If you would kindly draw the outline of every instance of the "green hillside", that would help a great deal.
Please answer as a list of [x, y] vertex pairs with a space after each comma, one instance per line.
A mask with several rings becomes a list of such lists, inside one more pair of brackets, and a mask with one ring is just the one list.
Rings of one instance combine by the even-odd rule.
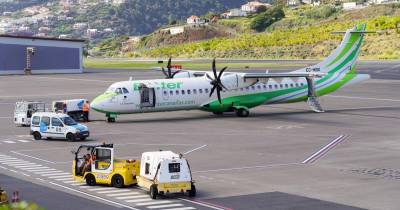
[[382, 30], [381, 33], [367, 35], [361, 56], [364, 59], [400, 59], [400, 32], [398, 28], [400, 25], [400, 4], [392, 4], [388, 5], [370, 6], [366, 8], [349, 11], [343, 11], [337, 8], [324, 6], [312, 8], [308, 7], [304, 7], [293, 10], [289, 9], [285, 9], [285, 17], [269, 26], [264, 32], [258, 33], [251, 29], [252, 22], [257, 18], [257, 15], [242, 18], [228, 19], [220, 20], [217, 24], [229, 27], [233, 29], [238, 33], [233, 37], [223, 37], [215, 38], [204, 41], [157, 47], [150, 49], [138, 48], [135, 52], [135, 56], [146, 57], [206, 57], [235, 58], [312, 59], [325, 57], [337, 46], [342, 38], [342, 35], [334, 35], [330, 32], [337, 31], [343, 31], [359, 23], [367, 23], [367, 30]]

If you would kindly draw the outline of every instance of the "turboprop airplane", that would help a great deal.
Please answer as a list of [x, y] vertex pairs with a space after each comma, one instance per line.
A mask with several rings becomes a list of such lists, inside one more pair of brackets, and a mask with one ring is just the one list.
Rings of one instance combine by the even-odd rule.
[[105, 113], [108, 122], [115, 122], [117, 115], [126, 114], [197, 109], [220, 114], [227, 112], [234, 112], [240, 117], [247, 117], [251, 108], [265, 104], [288, 103], [306, 101], [314, 112], [324, 112], [317, 97], [333, 92], [342, 87], [368, 79], [369, 75], [356, 73], [355, 67], [356, 61], [359, 54], [365, 33], [365, 24], [360, 24], [346, 31], [343, 39], [339, 47], [320, 63], [294, 71], [285, 73], [248, 73], [226, 72], [226, 67], [217, 72], [214, 58], [211, 71], [181, 70], [171, 69], [171, 59], [168, 63], [167, 70], [161, 69], [167, 79], [141, 80], [133, 80], [117, 82], [111, 85], [105, 92], [94, 99], [91, 104], [91, 108], [99, 112]]

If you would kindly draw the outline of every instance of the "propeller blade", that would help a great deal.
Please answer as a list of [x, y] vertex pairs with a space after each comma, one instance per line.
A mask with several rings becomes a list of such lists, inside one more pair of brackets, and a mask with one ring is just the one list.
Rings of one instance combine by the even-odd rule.
[[213, 87], [210, 92], [209, 97], [211, 97], [213, 93], [217, 86], [213, 86]]
[[228, 88], [227, 88], [221, 83], [219, 83], [219, 84], [221, 88], [222, 90], [222, 88], [226, 90], [228, 90]]
[[219, 103], [222, 104], [220, 90], [219, 86], [217, 89], [217, 95]]
[[211, 77], [209, 74], [206, 74], [206, 77], [210, 80], [215, 80], [212, 78]]
[[176, 74], [177, 74], [181, 72], [181, 70], [178, 70], [174, 72], [171, 76], [172, 79]]
[[212, 69], [214, 76], [215, 80], [217, 78], [216, 67], [216, 61], [214, 57], [212, 64]]
[[225, 67], [219, 72], [218, 79], [220, 82], [220, 79], [223, 74], [223, 72], [229, 67]]
[[168, 77], [168, 75], [165, 70], [163, 66], [162, 69], [162, 71], [165, 76]]
[[167, 66], [167, 68], [170, 68], [171, 66], [171, 58], [169, 58]]
[[171, 58], [169, 58], [167, 67], [168, 71], [168, 77], [171, 78], [172, 78], [171, 65]]

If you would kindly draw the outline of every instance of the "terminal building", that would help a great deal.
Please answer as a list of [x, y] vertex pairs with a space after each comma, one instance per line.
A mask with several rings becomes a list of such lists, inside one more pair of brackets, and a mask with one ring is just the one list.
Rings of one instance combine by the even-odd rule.
[[83, 73], [83, 46], [86, 40], [70, 39], [60, 39], [56, 38], [34, 37], [8, 35], [0, 35], [0, 75], [11, 74], [43, 74], [66, 73]]

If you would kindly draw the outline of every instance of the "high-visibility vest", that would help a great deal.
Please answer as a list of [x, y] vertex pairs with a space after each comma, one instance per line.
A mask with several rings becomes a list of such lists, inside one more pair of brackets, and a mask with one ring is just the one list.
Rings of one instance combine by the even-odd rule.
[[89, 108], [89, 104], [88, 103], [84, 103], [82, 111], [83, 109], [84, 112], [88, 112], [90, 107]]

